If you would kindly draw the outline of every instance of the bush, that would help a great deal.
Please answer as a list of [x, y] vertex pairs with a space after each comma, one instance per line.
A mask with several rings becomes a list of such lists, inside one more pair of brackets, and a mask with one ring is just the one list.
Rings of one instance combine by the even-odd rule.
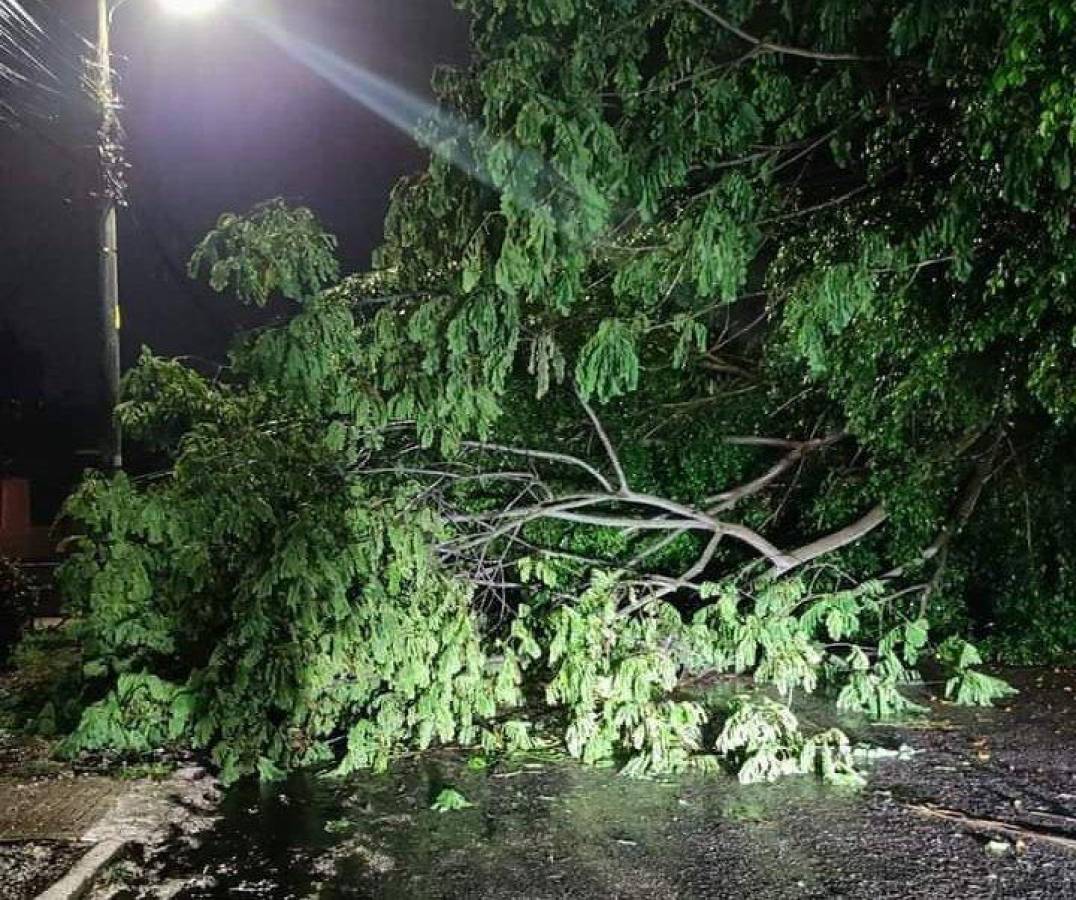
[[82, 670], [83, 660], [81, 647], [67, 629], [28, 632], [14, 648], [9, 658], [10, 668], [0, 689], [0, 712], [8, 728], [41, 737], [54, 738], [70, 733], [79, 723], [86, 705]]
[[13, 560], [0, 556], [0, 664], [6, 662], [11, 650], [20, 638], [33, 613], [36, 602], [36, 594], [33, 584]]

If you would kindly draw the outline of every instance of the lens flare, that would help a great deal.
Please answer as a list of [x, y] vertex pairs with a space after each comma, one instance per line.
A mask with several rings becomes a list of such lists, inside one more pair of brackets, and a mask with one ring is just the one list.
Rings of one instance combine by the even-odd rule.
[[[414, 137], [430, 149], [437, 150], [433, 143], [441, 145], [447, 139], [474, 136], [475, 129], [421, 98], [331, 51], [287, 30], [280, 24], [266, 17], [254, 14], [248, 7], [244, 16], [250, 24], [291, 57], [391, 124]], [[437, 136], [431, 139], [428, 130]]]
[[[498, 140], [493, 146], [477, 125], [408, 91], [325, 47], [308, 40], [269, 16], [257, 13], [254, 4], [243, 4], [239, 14], [251, 26], [292, 58], [383, 119], [406, 133], [431, 152], [471, 177], [503, 193], [510, 180], [512, 202], [526, 208], [542, 206], [536, 186], [545, 184], [540, 194], [548, 196], [551, 185], [577, 196], [545, 159], [533, 151]], [[490, 163], [496, 156], [499, 160], [499, 180], [492, 176]]]
[[[369, 70], [289, 30], [269, 17], [255, 13], [252, 6], [246, 4], [241, 15], [248, 23], [295, 60], [386, 121], [406, 133], [431, 152], [478, 181], [497, 189], [483, 163], [491, 150], [479, 127], [398, 86]], [[548, 165], [535, 153], [512, 146], [513, 167], [517, 177], [526, 180], [550, 171]], [[517, 186], [514, 200], [526, 207], [537, 205], [533, 193]]]

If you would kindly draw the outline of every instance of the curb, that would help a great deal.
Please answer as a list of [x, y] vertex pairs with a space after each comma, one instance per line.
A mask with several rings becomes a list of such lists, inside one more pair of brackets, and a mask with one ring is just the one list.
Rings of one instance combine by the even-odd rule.
[[76, 900], [84, 896], [101, 870], [118, 857], [126, 848], [128, 842], [117, 840], [106, 840], [95, 845], [81, 858], [65, 876], [37, 896], [36, 900]]

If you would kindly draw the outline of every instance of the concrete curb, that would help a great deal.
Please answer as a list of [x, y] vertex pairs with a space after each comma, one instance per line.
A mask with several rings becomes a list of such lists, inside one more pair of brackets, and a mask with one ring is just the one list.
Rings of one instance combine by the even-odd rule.
[[88, 850], [65, 876], [37, 896], [36, 900], [78, 900], [86, 895], [103, 869], [132, 846], [150, 844], [165, 833], [168, 827], [191, 816], [189, 809], [209, 801], [216, 801], [216, 782], [211, 779], [202, 779], [202, 770], [189, 767], [163, 782], [143, 780], [129, 784], [125, 792], [115, 798], [111, 811], [99, 817], [91, 827], [82, 833], [82, 843]]
[[84, 896], [99, 873], [125, 850], [128, 842], [119, 840], [105, 840], [93, 846], [74, 866], [66, 875], [38, 896], [35, 900], [76, 900]]

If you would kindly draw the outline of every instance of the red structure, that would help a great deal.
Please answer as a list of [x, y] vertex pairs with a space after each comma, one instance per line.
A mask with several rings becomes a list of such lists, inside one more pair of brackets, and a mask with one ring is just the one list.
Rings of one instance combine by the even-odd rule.
[[26, 478], [0, 478], [0, 555], [27, 562], [41, 562], [51, 560], [55, 554], [54, 544], [48, 527], [34, 527], [31, 520], [30, 485]]

